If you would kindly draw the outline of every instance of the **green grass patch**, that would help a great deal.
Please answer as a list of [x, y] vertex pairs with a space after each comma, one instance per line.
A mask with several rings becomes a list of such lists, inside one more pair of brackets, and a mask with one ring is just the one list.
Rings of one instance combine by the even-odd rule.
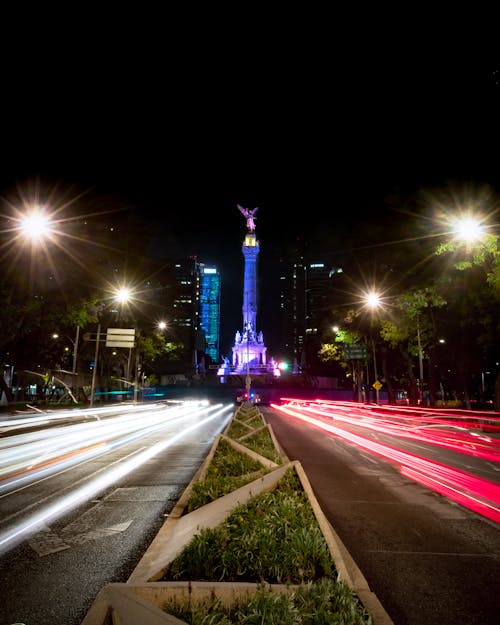
[[[227, 432], [227, 434], [231, 439], [237, 440], [241, 437], [247, 434], [251, 433], [252, 429], [245, 426], [246, 425], [237, 421], [233, 419]], [[261, 425], [263, 425], [261, 420]]]
[[269, 429], [265, 427], [254, 434], [245, 438], [241, 443], [253, 451], [254, 451], [278, 464], [282, 464], [283, 460], [280, 454], [276, 449], [270, 434]]
[[323, 579], [316, 583], [303, 583], [289, 594], [274, 593], [271, 589], [263, 584], [259, 585], [255, 594], [248, 599], [236, 601], [231, 607], [224, 606], [220, 600], [214, 596], [199, 602], [187, 600], [179, 601], [174, 598], [168, 601], [163, 608], [167, 613], [173, 615], [191, 625], [267, 625], [330, 625], [334, 623], [340, 625], [372, 625], [372, 619], [351, 590], [345, 585], [330, 579]]
[[264, 422], [260, 414], [258, 414], [244, 421], [245, 425], [249, 428], [248, 431], [262, 427], [264, 424]]
[[236, 440], [244, 436], [249, 434], [253, 431], [263, 427], [265, 424], [260, 414], [245, 421], [233, 419], [228, 430], [227, 435], [231, 438]]
[[187, 580], [267, 582], [272, 583], [299, 583], [318, 580], [324, 577], [334, 578], [336, 571], [328, 547], [295, 470], [290, 468], [273, 491], [259, 494], [244, 505], [236, 507], [221, 525], [215, 528], [205, 528], [200, 531], [169, 566], [162, 581]]
[[247, 408], [246, 407], [242, 408], [237, 412], [235, 416], [240, 420], [246, 423], [248, 423], [254, 419], [259, 419], [262, 424], [262, 417], [260, 412], [258, 408], [254, 406], [251, 406]]
[[204, 479], [194, 484], [185, 510], [188, 513], [237, 489], [260, 476], [264, 475], [269, 471], [261, 463], [236, 450], [225, 440], [221, 437]]

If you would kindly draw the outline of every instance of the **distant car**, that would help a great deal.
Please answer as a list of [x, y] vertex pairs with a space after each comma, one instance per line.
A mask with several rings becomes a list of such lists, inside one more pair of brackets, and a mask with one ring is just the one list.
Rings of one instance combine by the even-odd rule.
[[246, 390], [241, 390], [237, 392], [235, 399], [236, 403], [239, 404], [246, 402], [256, 405], [261, 403], [261, 399], [260, 394], [254, 392], [251, 389], [249, 394]]

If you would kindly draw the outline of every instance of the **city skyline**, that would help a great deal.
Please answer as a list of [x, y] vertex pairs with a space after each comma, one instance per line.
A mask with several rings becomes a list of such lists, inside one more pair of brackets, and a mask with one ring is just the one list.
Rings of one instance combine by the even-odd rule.
[[[241, 98], [230, 97], [225, 107], [230, 89], [215, 91], [204, 109], [194, 114], [185, 102], [196, 93], [186, 90], [173, 99], [170, 113], [150, 108], [147, 93], [126, 101], [110, 89], [96, 103], [76, 99], [66, 111], [42, 99], [37, 104], [36, 115], [26, 115], [22, 106], [16, 108], [16, 95], [9, 100], [9, 123], [5, 129], [0, 172], [1, 214], [25, 200], [34, 201], [40, 192], [64, 212], [90, 215], [111, 210], [117, 220], [130, 213], [145, 221], [156, 235], [150, 252], [160, 259], [197, 255], [200, 261], [220, 267], [222, 280], [222, 314], [230, 319], [230, 335], [241, 327], [242, 240], [246, 229], [236, 206], [257, 207], [256, 232], [262, 248], [258, 269], [261, 286], [268, 278], [280, 246], [299, 237], [318, 247], [318, 256], [346, 254], [350, 249], [390, 244], [410, 222], [429, 229], [435, 226], [419, 203], [422, 193], [448, 198], [450, 214], [456, 197], [492, 190], [488, 216], [497, 227], [500, 190], [497, 111], [499, 74], [495, 68], [457, 67], [438, 61], [400, 70], [394, 65], [354, 74], [336, 72], [332, 97], [324, 82], [283, 67], [288, 83], [267, 81]], [[409, 240], [421, 234], [409, 228], [405, 235]], [[113, 117], [102, 112], [115, 110]]]

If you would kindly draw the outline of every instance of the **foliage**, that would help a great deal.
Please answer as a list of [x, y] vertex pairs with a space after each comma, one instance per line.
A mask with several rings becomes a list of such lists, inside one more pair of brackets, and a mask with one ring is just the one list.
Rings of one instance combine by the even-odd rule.
[[344, 584], [326, 578], [314, 583], [303, 583], [286, 593], [275, 592], [264, 584], [259, 584], [254, 595], [246, 599], [240, 599], [228, 608], [216, 596], [197, 602], [191, 600], [179, 601], [174, 598], [168, 601], [163, 607], [166, 612], [181, 619], [190, 625], [260, 625], [264, 623], [268, 625], [328, 625], [335, 623], [346, 625], [371, 625], [372, 619], [359, 602], [355, 594]]
[[342, 346], [329, 343], [323, 343], [318, 353], [318, 357], [322, 362], [326, 363], [334, 361], [342, 361], [344, 354]]
[[[454, 267], [461, 271], [467, 270], [474, 266], [479, 266], [484, 270], [486, 277], [486, 281], [496, 296], [500, 296], [500, 236], [493, 234], [486, 234], [481, 240], [473, 244], [454, 240], [439, 245], [436, 250], [436, 254], [440, 255], [448, 253], [454, 255]], [[460, 252], [465, 251], [467, 255], [465, 259], [459, 257]]]
[[190, 512], [214, 500], [227, 494], [266, 473], [267, 471], [259, 462], [251, 458], [246, 454], [238, 452], [225, 440], [221, 438], [218, 444], [204, 479], [194, 484], [185, 511]]
[[[247, 422], [249, 423], [243, 423], [235, 419], [233, 419], [228, 430], [228, 436], [236, 440], [249, 433], [254, 429], [250, 424], [253, 422], [254, 416], [253, 418]], [[258, 425], [262, 426], [263, 422], [261, 417], [259, 415], [258, 419], [259, 421]]]
[[272, 440], [271, 436], [267, 427], [263, 427], [250, 436], [248, 436], [241, 442], [247, 447], [278, 464], [282, 464], [282, 459], [279, 453], [276, 449]]
[[271, 583], [296, 583], [334, 576], [335, 568], [328, 547], [294, 469], [289, 469], [273, 492], [264, 492], [254, 497], [245, 505], [237, 506], [220, 526], [201, 530], [169, 566], [163, 580], [187, 580], [250, 581], [257, 582], [265, 580]]
[[173, 354], [178, 356], [178, 352], [182, 347], [177, 344], [167, 341], [165, 337], [161, 334], [157, 333], [150, 335], [146, 335], [139, 330], [136, 333], [136, 346], [140, 353], [143, 364], [148, 365], [152, 365], [159, 357]]
[[[355, 329], [340, 328], [335, 334], [335, 343], [323, 343], [318, 353], [318, 356], [321, 361], [326, 363], [334, 361], [339, 361], [344, 368], [349, 367], [349, 363], [344, 359], [344, 344], [355, 344], [361, 342], [361, 333]], [[349, 323], [353, 323], [357, 317], [351, 309], [346, 314], [344, 320]]]
[[418, 356], [419, 350], [424, 350], [426, 346], [433, 338], [432, 310], [444, 307], [447, 303], [445, 299], [439, 295], [434, 287], [427, 287], [423, 289], [418, 289], [405, 292], [395, 299], [393, 318], [382, 321], [380, 335], [391, 347], [399, 346], [413, 356]]

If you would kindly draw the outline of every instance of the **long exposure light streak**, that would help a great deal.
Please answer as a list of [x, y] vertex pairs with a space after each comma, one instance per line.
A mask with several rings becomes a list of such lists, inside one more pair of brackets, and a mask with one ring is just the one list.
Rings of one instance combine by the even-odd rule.
[[309, 404], [301, 406], [301, 410], [360, 426], [382, 433], [431, 444], [495, 462], [500, 462], [500, 441], [450, 422], [445, 425], [439, 423], [429, 423], [414, 425], [377, 418], [376, 413], [366, 414], [361, 414], [351, 411], [353, 416], [347, 416], [342, 408], [336, 407], [333, 412], [331, 406], [324, 407], [320, 405]]
[[[203, 426], [212, 420], [227, 414], [226, 418], [221, 425], [221, 429], [226, 425], [232, 414], [233, 406], [229, 405], [223, 406], [219, 405], [202, 408], [197, 411], [201, 415], [209, 413], [205, 418], [185, 427], [177, 433], [133, 455], [115, 466], [103, 475], [94, 478], [84, 485], [41, 509], [37, 510], [30, 518], [14, 525], [0, 533], [0, 554], [6, 552], [37, 531], [47, 523], [54, 520], [105, 489], [137, 468], [161, 452], [175, 444], [189, 433]], [[192, 405], [189, 412], [192, 412]]]
[[[59, 410], [55, 412], [45, 413], [38, 413], [35, 415], [26, 415], [21, 418], [11, 418], [0, 421], [0, 428], [5, 429], [14, 429], [14, 426], [26, 427], [35, 424], [48, 423], [59, 420], [67, 419], [71, 417], [94, 416], [97, 418], [101, 415], [119, 412], [143, 410], [143, 407], [132, 404], [126, 404], [124, 403], [119, 405], [119, 409], [116, 405], [112, 406], [90, 409], [81, 409]], [[156, 405], [152, 405], [154, 408]]]
[[410, 477], [415, 476], [422, 483], [431, 488], [479, 514], [500, 524], [500, 485], [465, 472], [425, 458], [417, 455], [345, 430], [300, 412], [296, 407], [284, 406], [270, 404], [273, 408], [283, 413], [303, 421], [339, 437], [390, 461], [395, 464]]
[[[10, 436], [0, 442], [0, 492], [5, 490], [4, 482], [11, 476], [18, 475], [23, 472], [36, 471], [38, 467], [46, 468], [54, 460], [75, 452], [82, 452], [89, 448], [106, 445], [106, 449], [101, 449], [101, 453], [111, 448], [122, 445], [157, 429], [161, 429], [174, 420], [189, 415], [198, 409], [194, 405], [186, 404], [168, 408], [152, 406], [133, 413], [109, 418], [98, 422], [89, 422], [70, 425], [64, 427], [41, 430], [28, 434]], [[77, 461], [75, 454], [72, 458]]]
[[106, 453], [110, 450], [124, 445], [170, 425], [173, 421], [197, 413], [197, 406], [187, 403], [170, 408], [150, 406], [134, 413], [110, 418], [104, 421], [87, 423], [80, 423], [60, 428], [38, 431], [27, 435], [11, 436], [7, 441], [11, 449], [0, 450], [0, 495], [20, 486], [74, 465], [92, 457]]

